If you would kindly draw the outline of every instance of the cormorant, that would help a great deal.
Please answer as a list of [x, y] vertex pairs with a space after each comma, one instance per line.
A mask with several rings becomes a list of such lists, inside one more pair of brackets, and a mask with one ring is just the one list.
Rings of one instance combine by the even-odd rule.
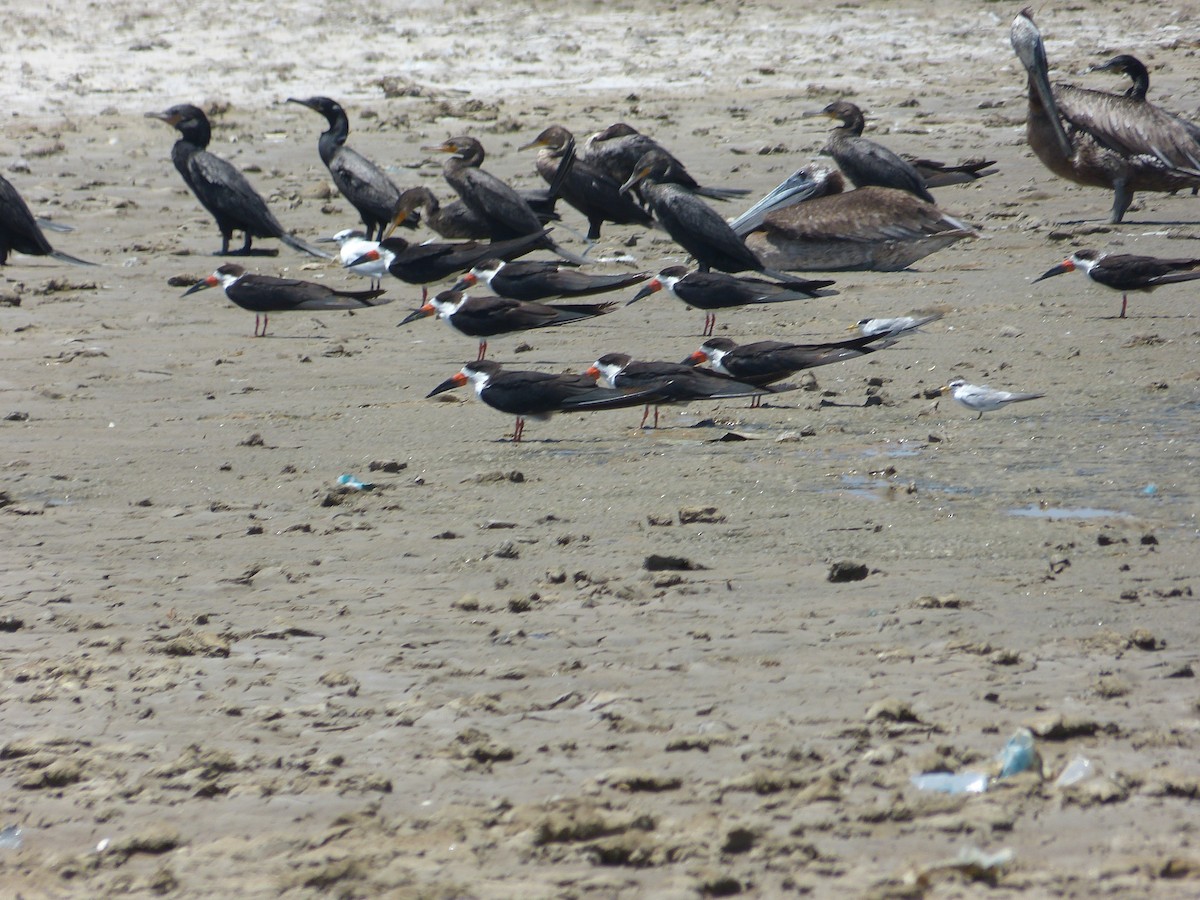
[[390, 225], [401, 193], [381, 168], [345, 145], [349, 130], [348, 116], [340, 105], [329, 97], [315, 96], [305, 99], [289, 98], [287, 102], [302, 105], [324, 116], [330, 127], [319, 136], [318, 147], [319, 155], [329, 171], [337, 188], [358, 212], [366, 229], [366, 238], [373, 240], [383, 239], [385, 227]]
[[[161, 112], [146, 113], [146, 117], [158, 119], [174, 127], [181, 135], [172, 148], [172, 161], [201, 204], [214, 216], [222, 238], [221, 255], [250, 255], [255, 252], [251, 248], [253, 238], [277, 238], [295, 249], [326, 260], [330, 255], [285, 231], [268, 207], [265, 201], [253, 188], [243, 174], [230, 164], [207, 150], [211, 137], [210, 123], [203, 111], [191, 104], [180, 104]], [[229, 246], [234, 230], [244, 231], [244, 245], [240, 251], [230, 251]]]
[[615, 180], [608, 173], [576, 157], [574, 136], [562, 126], [552, 125], [544, 130], [532, 141], [518, 149], [539, 148], [536, 164], [539, 173], [564, 201], [579, 211], [589, 222], [588, 241], [597, 241], [600, 237], [602, 224], [607, 221], [619, 224], [652, 227], [652, 217], [626, 193], [620, 192], [622, 181]]
[[822, 111], [805, 115], [824, 115], [841, 122], [831, 133], [822, 151], [832, 157], [846, 177], [857, 187], [873, 186], [886, 187], [907, 191], [931, 204], [936, 202], [925, 186], [924, 180], [915, 167], [884, 146], [862, 136], [865, 120], [862, 112], [855, 104], [842, 100], [828, 104]]
[[579, 156], [580, 160], [605, 173], [619, 184], [627, 182], [642, 158], [651, 151], [658, 151], [670, 161], [665, 174], [667, 179], [688, 189], [693, 193], [713, 199], [727, 200], [748, 195], [749, 190], [711, 187], [700, 185], [688, 172], [683, 163], [652, 138], [637, 131], [627, 123], [616, 123], [599, 132], [589, 135]]
[[[460, 198], [442, 206], [434, 193], [426, 187], [419, 186], [407, 189], [402, 193], [393, 215], [393, 221], [401, 226], [421, 219], [435, 232], [445, 239], [487, 240], [491, 238], [492, 230], [486, 219], [476, 213]], [[541, 223], [560, 220], [560, 216], [554, 211], [555, 199], [543, 191], [524, 191], [519, 193], [534, 211]], [[423, 216], [417, 211], [424, 210]]]
[[78, 265], [91, 266], [95, 264], [54, 249], [49, 243], [24, 200], [10, 182], [0, 175], [0, 265], [5, 265], [10, 252], [14, 251], [33, 256], [47, 256]]
[[[486, 220], [491, 231], [491, 240], [496, 241], [517, 238], [542, 231], [542, 222], [538, 215], [514, 188], [481, 168], [486, 153], [479, 141], [469, 136], [449, 138], [440, 145], [422, 148], [426, 150], [450, 154], [442, 169], [445, 179], [471, 210]], [[563, 249], [548, 236], [543, 236], [541, 246], [577, 263], [583, 263], [584, 259]]]
[[657, 150], [651, 150], [642, 157], [621, 189], [624, 193], [639, 185], [643, 197], [650, 206], [656, 219], [677, 243], [694, 256], [702, 273], [714, 268], [729, 272], [751, 270], [766, 272], [774, 277], [777, 273], [769, 272], [757, 256], [730, 227], [722, 217], [691, 191], [674, 180], [673, 162], [669, 156]]

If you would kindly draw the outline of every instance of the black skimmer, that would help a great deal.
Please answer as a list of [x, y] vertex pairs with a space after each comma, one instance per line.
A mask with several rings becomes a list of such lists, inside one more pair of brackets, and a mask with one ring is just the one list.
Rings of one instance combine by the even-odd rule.
[[487, 259], [476, 265], [453, 286], [453, 290], [463, 290], [482, 282], [499, 296], [517, 300], [532, 301], [562, 297], [577, 297], [593, 295], [631, 286], [646, 280], [650, 274], [644, 272], [610, 275], [597, 275], [580, 272], [559, 262], [536, 260], [509, 262], [499, 259]]
[[1080, 184], [1113, 189], [1114, 197], [1110, 221], [1120, 223], [1136, 191], [1173, 191], [1200, 186], [1200, 139], [1182, 121], [1147, 102], [1127, 96], [1085, 89], [1062, 83], [1051, 85], [1044, 45], [1028, 7], [1016, 16], [1010, 30], [1010, 42], [1028, 74], [1029, 107], [1025, 137], [1036, 155], [1054, 174]]
[[[443, 168], [444, 178], [469, 208], [488, 223], [492, 240], [499, 241], [521, 237], [542, 230], [542, 222], [538, 215], [513, 187], [481, 168], [485, 155], [484, 149], [478, 140], [468, 136], [460, 136], [446, 140], [440, 145], [423, 147], [424, 150], [450, 154]], [[544, 234], [539, 245], [573, 262], [582, 263], [583, 259], [563, 249], [548, 236]]]
[[382, 279], [389, 273], [381, 257], [355, 265], [356, 261], [373, 251], [378, 251], [379, 241], [368, 239], [363, 231], [355, 229], [345, 229], [330, 237], [317, 239], [317, 243], [337, 243], [339, 247], [338, 259], [343, 267], [354, 274], [371, 279], [371, 289], [380, 289]]
[[825, 115], [842, 123], [833, 129], [822, 151], [833, 158], [844, 175], [858, 188], [869, 186], [892, 188], [908, 192], [932, 204], [936, 203], [925, 184], [924, 179], [915, 167], [887, 148], [863, 136], [865, 118], [859, 107], [847, 101], [840, 100], [829, 104], [823, 110], [804, 114], [808, 116]]
[[575, 374], [556, 374], [533, 371], [504, 371], [498, 362], [478, 360], [464, 365], [460, 372], [435, 387], [426, 397], [431, 397], [469, 383], [473, 386], [478, 398], [494, 409], [517, 416], [512, 442], [521, 442], [526, 418], [545, 420], [557, 412], [592, 411], [641, 405], [657, 396], [654, 391], [625, 392], [599, 387], [587, 376]]
[[336, 101], [324, 96], [315, 96], [305, 99], [289, 98], [287, 102], [302, 105], [324, 116], [329, 126], [319, 137], [318, 149], [321, 160], [327, 167], [338, 190], [358, 212], [366, 229], [366, 238], [378, 240], [382, 238], [386, 227], [391, 224], [401, 192], [380, 167], [345, 145], [349, 132], [348, 116]]
[[1200, 279], [1200, 259], [1172, 259], [1126, 254], [1110, 254], [1086, 249], [1076, 251], [1069, 257], [1037, 278], [1035, 282], [1078, 269], [1098, 284], [1122, 292], [1122, 303], [1119, 318], [1126, 318], [1127, 294], [1133, 291], [1149, 292], [1162, 285]]
[[546, 231], [542, 230], [518, 239], [483, 243], [477, 241], [412, 244], [400, 237], [385, 238], [376, 249], [369, 251], [349, 264], [355, 266], [378, 260], [384, 260], [388, 273], [410, 284], [427, 284], [459, 275], [485, 259], [493, 257], [510, 258], [519, 256], [541, 247]]
[[745, 244], [766, 264], [776, 269], [807, 271], [861, 270], [897, 271], [964, 238], [977, 236], [975, 229], [906, 191], [870, 186], [843, 193], [844, 181], [839, 172], [813, 167], [796, 172], [730, 225], [736, 233], [745, 236]]
[[773, 384], [803, 370], [862, 356], [890, 346], [896, 339], [879, 336], [864, 336], [843, 341], [812, 344], [798, 344], [774, 341], [763, 341], [739, 346], [728, 338], [708, 338], [697, 350], [684, 360], [685, 364], [697, 365], [707, 361], [716, 371], [746, 383], [762, 386]]
[[716, 319], [716, 310], [755, 304], [763, 304], [815, 298], [822, 295], [820, 290], [834, 285], [835, 281], [790, 279], [782, 283], [712, 272], [692, 272], [683, 266], [671, 266], [660, 271], [658, 275], [642, 287], [626, 306], [664, 289], [691, 307], [706, 311], [703, 337], [712, 335]]
[[480, 338], [477, 359], [482, 360], [486, 354], [489, 337], [540, 328], [557, 326], [605, 314], [612, 311], [616, 306], [615, 302], [599, 304], [571, 304], [549, 305], [490, 296], [472, 297], [458, 290], [447, 290], [435, 295], [398, 324], [404, 325], [421, 318], [435, 315], [464, 335]]
[[620, 189], [623, 180], [616, 180], [603, 170], [577, 158], [574, 136], [562, 126], [552, 125], [544, 130], [532, 141], [519, 149], [540, 148], [536, 162], [537, 171], [551, 186], [551, 190], [582, 214], [589, 222], [587, 241], [599, 240], [603, 222], [651, 227], [654, 221], [649, 213]]
[[850, 328], [857, 329], [864, 337], [889, 337], [917, 331], [924, 325], [942, 318], [944, 314], [940, 312], [935, 312], [926, 315], [879, 318], [863, 318]]
[[[304, 310], [350, 310], [385, 305], [389, 300], [373, 302], [385, 292], [381, 290], [355, 291], [337, 290], [317, 283], [247, 273], [242, 266], [230, 263], [221, 266], [214, 273], [187, 290], [183, 296], [220, 285], [229, 299], [237, 306], [256, 313], [255, 337], [266, 336], [270, 313]], [[260, 313], [261, 317], [261, 335], [259, 329]]]
[[659, 406], [663, 403], [685, 403], [696, 400], [711, 400], [738, 397], [759, 397], [765, 393], [773, 393], [772, 388], [744, 383], [715, 371], [699, 369], [685, 363], [634, 361], [629, 355], [621, 353], [608, 353], [597, 359], [585, 374], [595, 379], [604, 387], [620, 390], [651, 390], [661, 394], [660, 398], [646, 405], [639, 427], [644, 427], [652, 406], [654, 411], [654, 429], [659, 426]]
[[[222, 248], [218, 255], [273, 255], [275, 251], [255, 251], [251, 249], [252, 238], [275, 238], [297, 250], [327, 260], [330, 255], [287, 232], [243, 174], [229, 163], [207, 150], [211, 137], [210, 123], [201, 109], [189, 104], [180, 104], [159, 113], [147, 113], [145, 117], [158, 119], [172, 125], [181, 135], [172, 148], [172, 161], [188, 186], [200, 202], [214, 217], [222, 238]], [[244, 244], [240, 251], [230, 251], [229, 246], [234, 230], [244, 231]]]
[[579, 154], [580, 161], [605, 173], [620, 185], [628, 181], [644, 156], [653, 151], [661, 154], [670, 162], [663, 176], [696, 194], [714, 199], [726, 200], [749, 195], [749, 190], [712, 187], [699, 184], [688, 172], [683, 163], [652, 138], [639, 132], [627, 123], [617, 123], [589, 136]]
[[91, 266], [95, 264], [54, 249], [47, 240], [37, 220], [13, 185], [0, 175], [0, 265], [5, 265], [9, 255], [13, 251], [33, 256], [47, 256], [77, 265]]
[[1043, 398], [1045, 394], [1029, 392], [1019, 393], [994, 389], [984, 385], [972, 385], [961, 379], [953, 379], [939, 390], [943, 393], [948, 393], [958, 402], [969, 409], [979, 412], [977, 418], [982, 418], [983, 412], [997, 410], [1010, 403], [1019, 402]]
[[700, 271], [706, 272], [713, 268], [728, 272], [758, 271], [783, 279], [788, 277], [768, 270], [756, 255], [731, 228], [721, 216], [694, 193], [672, 180], [670, 157], [658, 150], [648, 152], [638, 163], [633, 173], [620, 189], [624, 193], [639, 185], [643, 198], [651, 208], [655, 218], [678, 244], [688, 251], [696, 260]]
[[[491, 228], [485, 219], [474, 212], [460, 198], [443, 206], [432, 191], [424, 187], [416, 187], [404, 190], [393, 216], [394, 223], [403, 225], [422, 220], [436, 233], [445, 239], [490, 240]], [[521, 191], [521, 195], [535, 212], [542, 224], [562, 218], [554, 211], [555, 199], [544, 191]]]

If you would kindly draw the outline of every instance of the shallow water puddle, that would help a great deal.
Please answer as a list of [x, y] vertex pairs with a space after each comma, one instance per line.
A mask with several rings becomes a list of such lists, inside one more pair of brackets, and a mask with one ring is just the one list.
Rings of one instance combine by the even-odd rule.
[[1129, 513], [1115, 510], [1089, 507], [1068, 508], [1052, 507], [1042, 507], [1035, 505], [1025, 507], [1015, 508], [1008, 510], [1008, 514], [1016, 516], [1038, 518], [1043, 518], [1051, 520], [1068, 519], [1087, 519], [1111, 517], [1122, 518], [1129, 518]]

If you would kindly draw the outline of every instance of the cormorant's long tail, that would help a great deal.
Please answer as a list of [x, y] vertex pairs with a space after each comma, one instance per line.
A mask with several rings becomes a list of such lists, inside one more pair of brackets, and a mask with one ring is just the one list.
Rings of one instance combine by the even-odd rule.
[[333, 259], [332, 255], [286, 232], [280, 232], [279, 239], [283, 242], [294, 249], [322, 259]]
[[56, 250], [52, 250], [49, 255], [56, 259], [76, 265], [85, 266], [96, 266], [100, 264], [81, 259], [61, 251]]

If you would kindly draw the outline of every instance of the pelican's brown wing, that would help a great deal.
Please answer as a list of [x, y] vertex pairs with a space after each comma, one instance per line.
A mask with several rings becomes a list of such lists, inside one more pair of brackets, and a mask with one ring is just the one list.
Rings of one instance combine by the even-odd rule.
[[904, 191], [887, 188], [865, 187], [847, 193], [830, 195], [803, 202], [768, 214], [759, 230], [769, 233], [779, 232], [794, 240], [822, 241], [837, 240], [861, 242], [874, 242], [890, 240], [912, 240], [927, 236], [958, 232], [968, 236], [976, 233], [971, 227], [949, 216], [936, 207]]
[[1101, 145], [1125, 156], [1150, 156], [1167, 167], [1184, 170], [1191, 175], [1200, 175], [1200, 142], [1187, 123], [1149, 103], [1122, 96], [1056, 83], [1055, 92], [1061, 115], [1071, 126], [1090, 135]]

